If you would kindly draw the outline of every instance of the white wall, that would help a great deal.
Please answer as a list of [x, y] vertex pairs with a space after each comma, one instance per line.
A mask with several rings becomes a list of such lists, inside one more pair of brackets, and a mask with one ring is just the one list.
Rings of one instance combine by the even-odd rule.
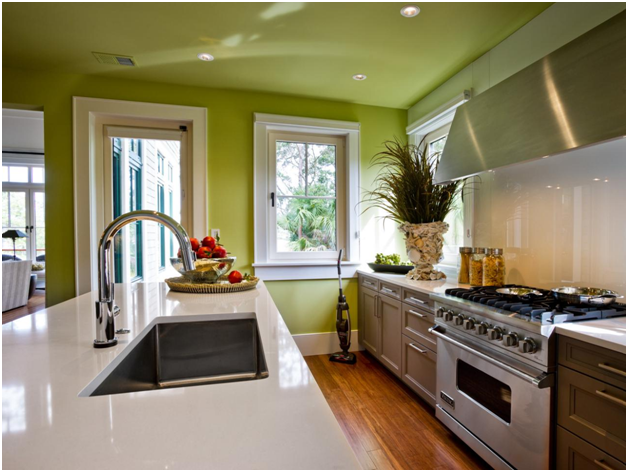
[[476, 185], [474, 212], [474, 245], [482, 247], [503, 247], [506, 261], [506, 282], [545, 288], [568, 285], [600, 287], [615, 290], [625, 296], [626, 290], [626, 139], [621, 139], [553, 156], [548, 158], [500, 168], [480, 175], [481, 183]]

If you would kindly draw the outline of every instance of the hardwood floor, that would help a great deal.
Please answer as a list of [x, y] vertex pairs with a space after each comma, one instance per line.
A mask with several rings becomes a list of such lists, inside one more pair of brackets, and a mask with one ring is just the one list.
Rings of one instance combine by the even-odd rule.
[[359, 352], [354, 366], [329, 362], [327, 355], [304, 357], [363, 468], [370, 469], [490, 469], [486, 463], [435, 418], [434, 410], [382, 366], [369, 353]]
[[34, 313], [45, 308], [45, 290], [35, 290], [34, 294], [29, 300], [27, 305], [7, 311], [2, 313], [2, 324], [6, 324], [24, 316]]

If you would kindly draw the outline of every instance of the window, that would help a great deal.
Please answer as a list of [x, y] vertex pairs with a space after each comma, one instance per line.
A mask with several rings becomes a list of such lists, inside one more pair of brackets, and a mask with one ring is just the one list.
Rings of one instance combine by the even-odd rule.
[[[134, 282], [142, 279], [143, 269], [142, 220], [128, 225], [129, 229], [129, 248], [130, 278]], [[136, 164], [138, 163], [131, 158], [129, 169], [130, 181], [129, 192], [129, 211], [133, 211], [141, 209], [142, 205], [141, 200], [142, 193], [141, 178], [141, 167]]]
[[[443, 254], [444, 258], [441, 264], [448, 266], [457, 266], [459, 247], [464, 245], [464, 210], [463, 201], [459, 193], [454, 202], [454, 207], [444, 220], [449, 224], [449, 229], [444, 236]], [[439, 159], [445, 146], [451, 124], [447, 124], [425, 136], [425, 143], [429, 155]]]
[[159, 152], [158, 151], [157, 157], [158, 169], [158, 173], [162, 175], [164, 174], [165, 159], [163, 155]]
[[31, 183], [44, 184], [44, 166], [10, 165], [2, 165], [2, 179], [3, 183]]
[[169, 182], [173, 182], [173, 166], [169, 164], [168, 167], [168, 180]]
[[337, 253], [339, 240], [343, 240], [344, 234], [343, 212], [344, 206], [344, 185], [337, 186], [337, 174], [343, 175], [344, 153], [343, 139], [331, 136], [270, 133], [269, 138], [274, 151], [274, 159], [271, 152], [271, 216], [270, 241], [271, 257], [279, 259], [314, 256], [330, 257], [329, 252]]
[[269, 280], [309, 278], [330, 278], [334, 274], [324, 266], [335, 264], [339, 249], [344, 249], [345, 264], [359, 264], [358, 228], [359, 214], [359, 155], [358, 151], [359, 124], [324, 120], [256, 114], [255, 137], [256, 196], [255, 201], [255, 273]]

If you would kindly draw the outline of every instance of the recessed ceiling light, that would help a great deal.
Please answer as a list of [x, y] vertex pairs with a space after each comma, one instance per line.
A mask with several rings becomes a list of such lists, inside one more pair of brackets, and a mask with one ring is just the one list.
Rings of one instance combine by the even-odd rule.
[[592, 180], [596, 181], [600, 181], [600, 179], [599, 178], [595, 178]]
[[408, 6], [404, 6], [401, 10], [401, 15], [408, 18], [417, 16], [419, 14], [420, 10], [419, 6], [413, 5], [406, 5]]
[[356, 80], [361, 81], [366, 79], [367, 77], [366, 75], [360, 74], [355, 74], [357, 75], [353, 75], [353, 79]]
[[213, 61], [215, 57], [208, 53], [201, 53], [197, 55], [198, 59], [202, 60], [203, 61]]

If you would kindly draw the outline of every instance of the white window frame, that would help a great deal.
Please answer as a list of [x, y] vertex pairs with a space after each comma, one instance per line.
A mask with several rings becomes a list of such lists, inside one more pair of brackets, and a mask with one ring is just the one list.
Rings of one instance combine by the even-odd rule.
[[[344, 139], [344, 163], [341, 169], [337, 169], [337, 192], [344, 186], [344, 199], [342, 209], [338, 208], [338, 217], [346, 220], [344, 235], [338, 237], [338, 247], [344, 249], [343, 263], [343, 276], [352, 277], [360, 264], [359, 245], [359, 218], [360, 214], [359, 201], [359, 168], [360, 156], [359, 151], [360, 123], [255, 113], [254, 119], [254, 215], [255, 261], [253, 265], [256, 275], [266, 280], [331, 279], [337, 276], [333, 268], [337, 259], [337, 253], [331, 251], [318, 254], [314, 252], [292, 254], [288, 257], [286, 253], [276, 254], [271, 248], [271, 242], [276, 230], [275, 212], [271, 210], [270, 194], [274, 186], [276, 173], [273, 161], [276, 155], [271, 148], [271, 134], [318, 135], [316, 141], [327, 138]], [[274, 232], [270, 229], [275, 223]]]
[[[456, 112], [457, 108], [471, 99], [472, 93], [465, 89], [464, 91], [444, 104], [440, 107], [409, 125], [406, 129], [410, 143], [418, 146], [423, 142], [429, 152], [429, 143], [434, 141], [448, 134]], [[473, 185], [469, 185], [464, 191], [463, 217], [464, 221], [463, 226], [464, 230], [464, 246], [473, 247], [474, 223], [474, 217], [473, 213], [474, 203], [474, 194]], [[446, 260], [439, 264], [438, 269], [442, 270], [446, 275], [455, 277], [457, 272], [457, 257], [456, 260]]]

